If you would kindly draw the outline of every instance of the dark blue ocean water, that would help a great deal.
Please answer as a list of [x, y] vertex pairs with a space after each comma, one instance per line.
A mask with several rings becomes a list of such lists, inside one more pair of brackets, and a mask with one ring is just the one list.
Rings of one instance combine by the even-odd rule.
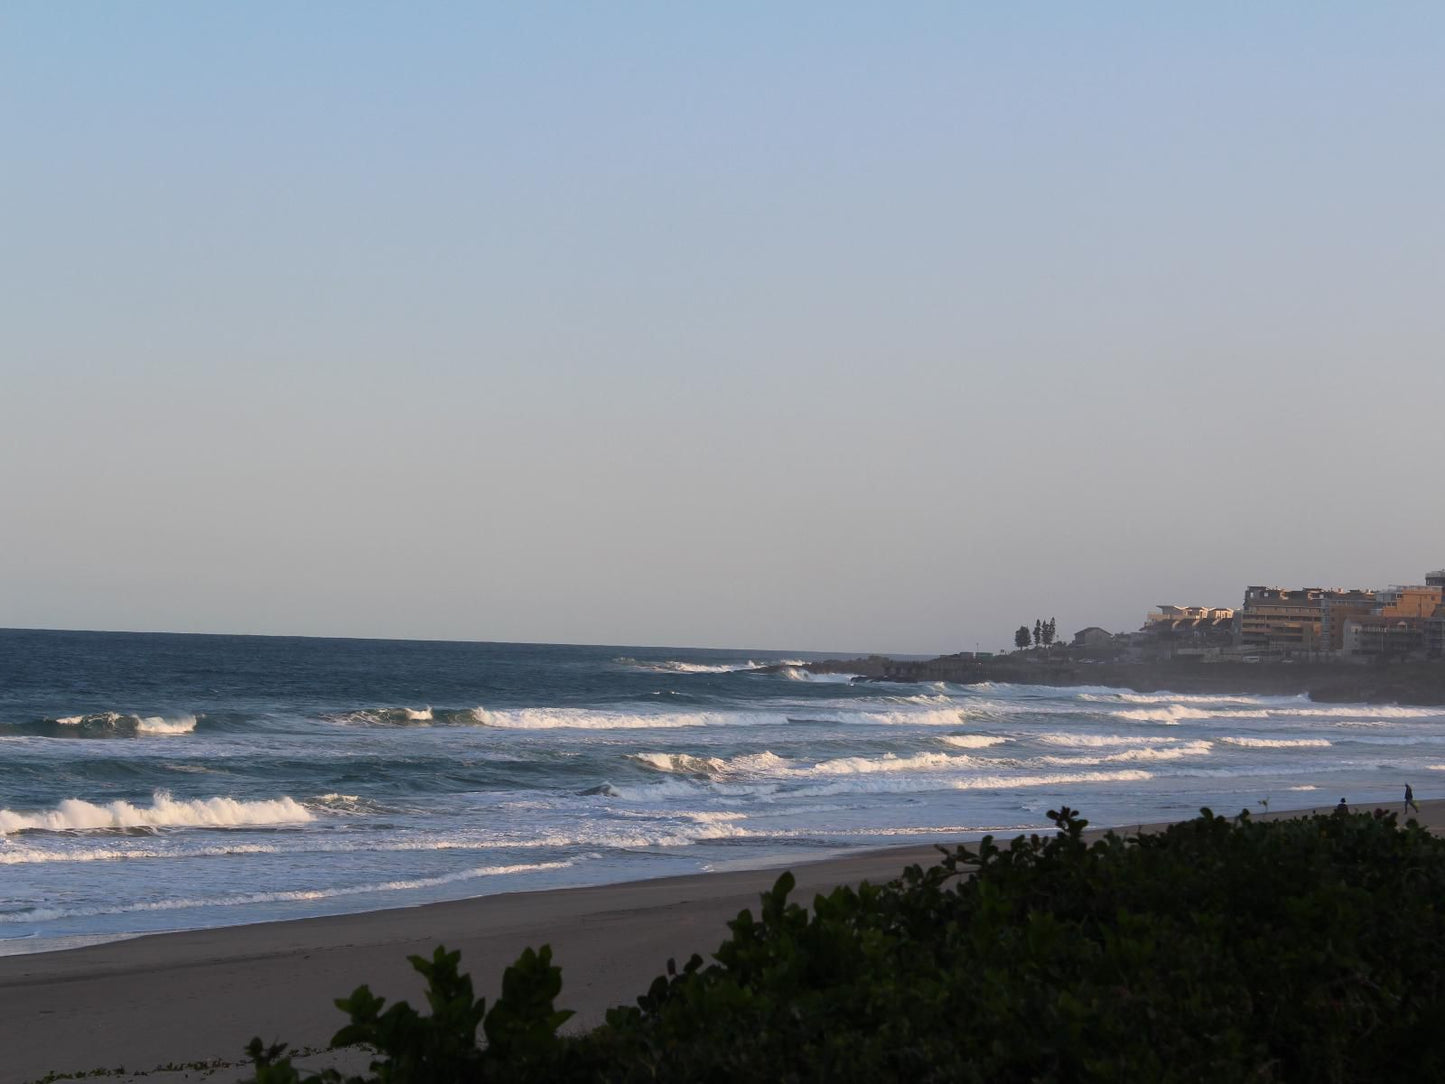
[[1445, 713], [1432, 709], [1319, 706], [1288, 698], [1139, 695], [1112, 690], [888, 685], [811, 676], [794, 665], [807, 655], [711, 650], [0, 630], [0, 952], [62, 946], [91, 938], [411, 904], [433, 899], [797, 860], [852, 848], [1044, 828], [1048, 808], [1066, 802], [1105, 824], [1183, 817], [1204, 804], [1232, 810], [1270, 798], [1275, 808], [1392, 796], [1406, 774], [1423, 797], [1445, 762]]

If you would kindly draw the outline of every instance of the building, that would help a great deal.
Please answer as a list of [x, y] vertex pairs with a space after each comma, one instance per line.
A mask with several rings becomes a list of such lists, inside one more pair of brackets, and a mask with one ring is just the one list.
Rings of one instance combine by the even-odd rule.
[[1426, 620], [1418, 617], [1395, 617], [1373, 614], [1351, 617], [1344, 622], [1343, 638], [1345, 654], [1353, 656], [1402, 658], [1408, 655], [1424, 653], [1426, 645]]
[[1099, 648], [1112, 646], [1114, 639], [1114, 635], [1101, 627], [1091, 626], [1073, 633], [1072, 646], [1078, 648]]
[[1147, 614], [1141, 632], [1159, 639], [1183, 641], [1196, 644], [1226, 644], [1232, 639], [1235, 610], [1227, 608], [1162, 604]]
[[[1436, 659], [1445, 658], [1445, 601], [1425, 623], [1426, 653], [1428, 657]], [[1426, 585], [1437, 587], [1442, 590], [1442, 598], [1445, 598], [1445, 570], [1439, 570], [1426, 574]]]
[[1420, 586], [1395, 586], [1377, 593], [1377, 607], [1375, 612], [1384, 617], [1431, 618], [1442, 603], [1442, 587], [1435, 585]]
[[[1235, 641], [1242, 650], [1289, 655], [1337, 651], [1343, 648], [1343, 617], [1370, 613], [1374, 609], [1376, 592], [1372, 590], [1312, 587], [1293, 589], [1254, 585], [1247, 587], [1243, 605], [1236, 616]], [[1326, 627], [1326, 611], [1331, 615]]]
[[1340, 649], [1345, 655], [1402, 657], [1430, 653], [1431, 624], [1440, 614], [1445, 595], [1445, 574], [1441, 574], [1438, 582], [1424, 585], [1396, 586], [1376, 592], [1375, 605], [1366, 613], [1341, 613], [1342, 644]]
[[1362, 596], [1373, 596], [1374, 592], [1361, 592], [1339, 597], [1332, 597], [1327, 594], [1320, 599], [1321, 613], [1320, 642], [1322, 650], [1333, 653], [1345, 652], [1344, 631], [1346, 622], [1352, 618], [1369, 616], [1375, 609], [1376, 601], [1375, 597], [1357, 597]]

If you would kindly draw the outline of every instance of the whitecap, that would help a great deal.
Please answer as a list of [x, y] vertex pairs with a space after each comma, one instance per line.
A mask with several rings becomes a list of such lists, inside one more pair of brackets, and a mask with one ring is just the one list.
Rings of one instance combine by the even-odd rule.
[[176, 801], [166, 790], [155, 791], [149, 808], [122, 801], [114, 801], [101, 805], [78, 799], [65, 799], [53, 810], [34, 812], [0, 811], [0, 836], [27, 830], [63, 831], [111, 829], [181, 827], [227, 828], [240, 826], [303, 823], [313, 820], [313, 814], [288, 796], [273, 800], [241, 801], [226, 796]]
[[137, 732], [148, 734], [167, 735], [179, 735], [192, 733], [198, 721], [194, 715], [186, 715], [173, 719], [168, 719], [158, 716], [139, 718], [136, 723]]
[[1003, 736], [979, 734], [964, 734], [962, 735], [945, 735], [940, 738], [941, 742], [955, 747], [971, 749], [986, 748], [1006, 743], [1012, 739]]

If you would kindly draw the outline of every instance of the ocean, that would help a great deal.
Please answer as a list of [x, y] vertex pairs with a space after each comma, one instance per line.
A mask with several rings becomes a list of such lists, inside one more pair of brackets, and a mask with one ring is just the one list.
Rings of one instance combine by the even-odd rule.
[[1430, 798], [1445, 767], [1445, 709], [1315, 704], [1301, 698], [1140, 694], [1098, 687], [894, 685], [807, 674], [805, 653], [584, 646], [0, 630], [0, 954], [60, 948], [131, 935], [402, 906], [441, 899], [803, 861], [853, 849], [1047, 830], [1047, 811], [1067, 803], [1101, 826], [1184, 818], [1206, 805], [1220, 812], [1399, 801], [1405, 781]]

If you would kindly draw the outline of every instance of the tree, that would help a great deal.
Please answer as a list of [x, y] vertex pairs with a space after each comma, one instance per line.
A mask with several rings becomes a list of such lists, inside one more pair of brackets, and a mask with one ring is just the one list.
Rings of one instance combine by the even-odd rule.
[[1056, 632], [1056, 620], [1052, 618], [1042, 625], [1042, 642], [1044, 646], [1051, 646], [1055, 640]]
[[1037, 647], [1041, 646], [1043, 642], [1043, 625], [1041, 619], [1036, 619], [1033, 630], [1032, 637], [1034, 646]]
[[1025, 649], [1029, 646], [1030, 640], [1030, 634], [1027, 626], [1021, 625], [1015, 633], [1014, 640], [1016, 647], [1021, 650]]

